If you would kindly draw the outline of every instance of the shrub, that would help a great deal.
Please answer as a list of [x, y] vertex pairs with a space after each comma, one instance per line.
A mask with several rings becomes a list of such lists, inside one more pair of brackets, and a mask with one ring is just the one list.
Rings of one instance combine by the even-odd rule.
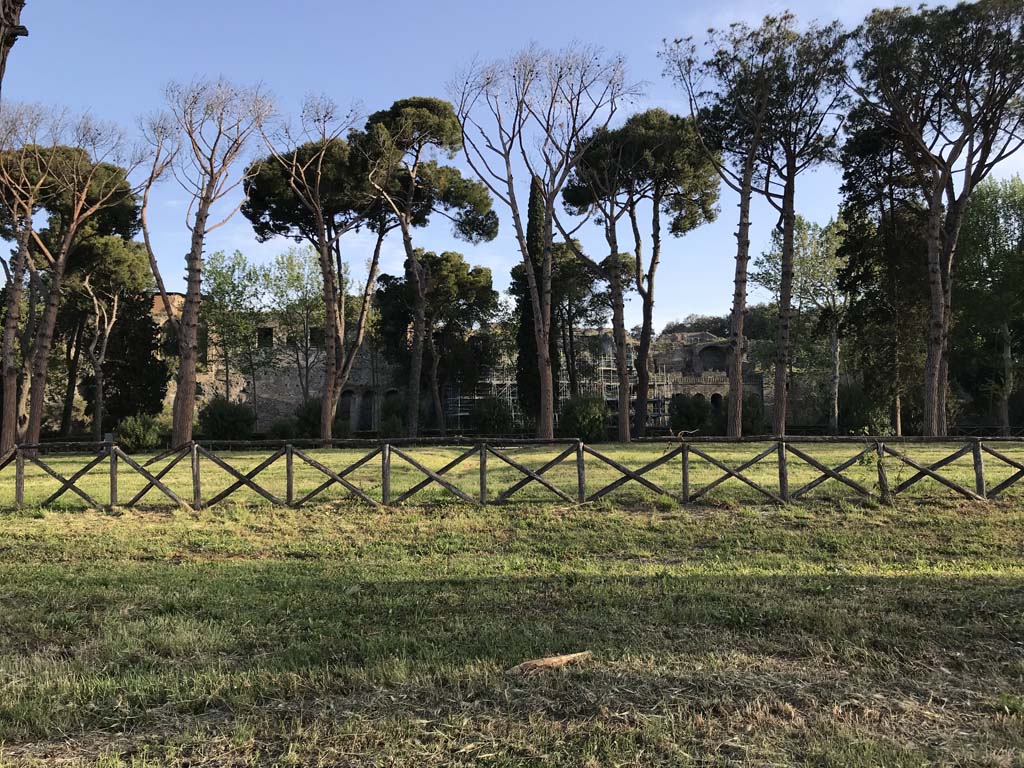
[[[321, 412], [321, 398], [311, 398], [300, 405], [295, 412], [295, 427], [296, 437], [307, 438], [319, 438], [320, 434]], [[345, 438], [351, 435], [349, 420], [340, 418], [336, 415], [332, 427], [332, 437], [337, 438]]]
[[763, 399], [755, 394], [744, 396], [742, 416], [742, 429], [744, 435], [762, 435], [771, 433], [772, 427], [765, 414]]
[[514, 424], [512, 411], [506, 402], [498, 398], [489, 397], [478, 400], [473, 404], [470, 413], [471, 423], [478, 433], [482, 435], [509, 435], [514, 429]]
[[603, 440], [605, 435], [605, 423], [609, 412], [606, 403], [599, 397], [591, 395], [577, 395], [566, 401], [562, 407], [559, 422], [559, 433], [564, 437], [574, 438], [587, 442], [599, 442]]
[[694, 430], [707, 433], [711, 422], [712, 409], [709, 401], [701, 395], [674, 394], [669, 403], [669, 418], [671, 430], [675, 433]]
[[381, 416], [379, 430], [379, 436], [383, 438], [403, 436], [405, 432], [404, 419], [404, 402], [398, 397], [389, 397], [384, 398], [381, 408]]
[[211, 399], [200, 411], [199, 416], [200, 426], [202, 435], [208, 439], [248, 439], [252, 435], [255, 424], [255, 414], [250, 406], [244, 403], [232, 401], [220, 396]]
[[142, 414], [127, 417], [121, 420], [116, 430], [116, 439], [121, 448], [130, 453], [153, 449], [162, 443], [161, 426], [158, 421], [151, 416]]
[[270, 426], [267, 433], [269, 438], [274, 440], [289, 441], [297, 437], [298, 434], [297, 423], [294, 418], [285, 418], [274, 421]]

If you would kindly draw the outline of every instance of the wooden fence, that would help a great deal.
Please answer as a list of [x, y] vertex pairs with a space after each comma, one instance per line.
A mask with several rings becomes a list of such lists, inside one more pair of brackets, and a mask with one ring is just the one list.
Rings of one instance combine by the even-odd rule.
[[[375, 507], [399, 506], [434, 485], [468, 504], [498, 504], [510, 501], [514, 495], [531, 484], [541, 487], [551, 499], [571, 504], [597, 501], [629, 483], [685, 505], [695, 504], [724, 483], [734, 479], [770, 502], [781, 504], [799, 501], [830, 479], [856, 497], [888, 503], [927, 478], [971, 502], [996, 498], [1024, 478], [1024, 455], [1020, 461], [1006, 454], [1007, 445], [1024, 449], [1024, 440], [1007, 438], [754, 437], [750, 438], [691, 437], [638, 440], [630, 446], [649, 446], [657, 455], [642, 466], [631, 468], [604, 451], [579, 441], [522, 439], [471, 443], [440, 439], [384, 441], [342, 440], [278, 444], [266, 441], [194, 443], [158, 454], [141, 464], [115, 443], [88, 444], [83, 466], [66, 475], [55, 469], [48, 457], [63, 450], [83, 453], [83, 444], [45, 444], [17, 447], [0, 459], [0, 472], [14, 463], [14, 504], [25, 505], [26, 466], [33, 465], [60, 484], [40, 505], [50, 506], [66, 493], [74, 493], [92, 507], [134, 507], [155, 491], [182, 508], [197, 509], [217, 505], [244, 488], [275, 505], [299, 508], [336, 485], [350, 496]], [[80, 481], [108, 458], [109, 493], [103, 504], [91, 495]], [[479, 487], [471, 494], [451, 481], [450, 472], [474, 457], [478, 463]], [[436, 470], [412, 455], [419, 446], [459, 449], [461, 453]], [[359, 449], [362, 456], [335, 467], [311, 455], [313, 448]], [[715, 449], [739, 444], [766, 445], [753, 457], [731, 464], [714, 454]], [[511, 448], [546, 447], [558, 453], [532, 469], [510, 454]], [[225, 451], [270, 452], [251, 469], [239, 470], [224, 456], [213, 451], [219, 446]], [[832, 466], [811, 454], [822, 445], [854, 445], [855, 454]], [[183, 495], [174, 491], [164, 480], [179, 463], [189, 462], [192, 492]], [[379, 493], [370, 494], [349, 477], [372, 462], [379, 463]], [[392, 493], [392, 466], [397, 460], [413, 470], [420, 479], [400, 493]], [[204, 460], [225, 472], [230, 483], [206, 495], [201, 467]], [[941, 471], [969, 455], [974, 483], [957, 482]], [[259, 475], [281, 460], [285, 466], [284, 490], [260, 484]], [[514, 483], [492, 495], [488, 483], [496, 465], [514, 470]], [[545, 475], [564, 463], [575, 466], [575, 488], [560, 487]], [[909, 456], [906, 445], [946, 446], [941, 456], [924, 463]], [[296, 469], [303, 464], [313, 470], [319, 484], [301, 495], [296, 492]], [[614, 478], [595, 489], [587, 489], [588, 459]], [[679, 485], [654, 482], [651, 472], [677, 461]], [[125, 472], [142, 478], [143, 487], [127, 499], [119, 493], [119, 483]], [[815, 475], [795, 488], [790, 484], [789, 471], [794, 458]], [[715, 469], [717, 477], [698, 486], [691, 479], [695, 461]], [[751, 471], [764, 461], [776, 464], [777, 481], [765, 484], [762, 477], [755, 479]], [[992, 484], [986, 480], [986, 460], [1000, 465], [1009, 475]], [[873, 483], [850, 476], [851, 467], [874, 464]], [[893, 476], [892, 466], [910, 474], [905, 479]]]

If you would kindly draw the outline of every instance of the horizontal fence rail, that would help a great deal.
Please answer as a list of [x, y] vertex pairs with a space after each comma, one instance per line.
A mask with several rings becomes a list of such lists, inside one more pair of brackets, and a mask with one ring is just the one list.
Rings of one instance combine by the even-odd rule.
[[[71, 493], [92, 507], [135, 507], [156, 496], [188, 510], [212, 507], [245, 490], [274, 505], [299, 509], [334, 487], [350, 499], [376, 507], [400, 506], [431, 488], [469, 504], [505, 504], [530, 485], [548, 499], [569, 504], [596, 502], [629, 485], [683, 505], [697, 504], [730, 480], [754, 492], [757, 497], [779, 505], [804, 500], [829, 480], [853, 498], [889, 503], [926, 479], [971, 502], [998, 498], [1024, 478], [1024, 451], [1018, 459], [1007, 454], [1010, 448], [1024, 449], [1024, 440], [1017, 438], [748, 437], [744, 438], [690, 436], [637, 440], [623, 447], [650, 449], [642, 465], [632, 467], [610, 454], [614, 450], [573, 440], [506, 439], [491, 441], [433, 439], [297, 441], [285, 444], [268, 441], [193, 442], [139, 461], [115, 443], [47, 443], [18, 446], [0, 458], [0, 473], [14, 464], [14, 505], [25, 506], [26, 468], [35, 467], [59, 486], [38, 505], [49, 506]], [[106, 460], [110, 492], [101, 501], [82, 481]], [[417, 448], [456, 449], [459, 454], [437, 469], [414, 453]], [[188, 493], [173, 490], [168, 477], [179, 464], [188, 464], [191, 483]], [[526, 447], [558, 452], [540, 457], [543, 463], [533, 468], [512, 452]], [[231, 462], [230, 452], [240, 450], [263, 453], [252, 468], [241, 469]], [[854, 453], [837, 461], [813, 455], [824, 445], [850, 446]], [[468, 490], [458, 485], [453, 471], [469, 462], [479, 488]], [[408, 488], [393, 494], [392, 473], [397, 466], [417, 479]], [[72, 453], [84, 461], [80, 467], [62, 473], [51, 456]], [[758, 453], [737, 461], [722, 457], [721, 450], [750, 444]], [[332, 449], [358, 451], [358, 458], [346, 458], [343, 465], [312, 452]], [[911, 456], [907, 447], [942, 446], [941, 454], [925, 460]], [[229, 478], [222, 488], [204, 479], [204, 462]], [[126, 475], [143, 486], [125, 500], [118, 491]], [[493, 479], [500, 470], [514, 478], [504, 489], [493, 493]], [[994, 483], [986, 480], [986, 461], [1009, 474]], [[313, 487], [299, 494], [295, 487], [300, 470], [313, 479]], [[587, 487], [588, 466], [605, 473], [599, 487]], [[574, 488], [564, 478], [561, 486], [551, 475], [560, 468], [575, 478]], [[794, 467], [809, 478], [792, 488], [789, 470]], [[949, 476], [948, 469], [958, 461], [969, 481]], [[698, 486], [693, 473], [697, 466], [712, 477]], [[374, 478], [374, 490], [364, 487], [368, 471]], [[278, 484], [264, 478], [271, 472], [278, 473]], [[354, 475], [361, 470], [364, 484]], [[861, 475], [850, 473], [859, 466]]]

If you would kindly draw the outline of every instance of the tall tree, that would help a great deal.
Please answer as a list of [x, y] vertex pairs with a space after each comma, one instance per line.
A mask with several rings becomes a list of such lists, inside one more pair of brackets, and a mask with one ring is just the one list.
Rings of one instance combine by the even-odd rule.
[[1017, 371], [1021, 354], [1022, 314], [1024, 307], [1024, 183], [1019, 176], [1005, 181], [987, 180], [977, 187], [966, 209], [959, 244], [962, 268], [962, 285], [960, 293], [965, 311], [958, 323], [969, 326], [965, 329], [971, 336], [980, 337], [984, 352], [994, 351], [995, 365], [985, 359], [975, 361], [971, 368], [983, 372], [990, 380], [983, 383], [996, 399], [1000, 432], [1007, 437], [1011, 434], [1010, 401], [1017, 388]]
[[[551, 285], [554, 212], [565, 186], [596, 130], [609, 124], [620, 105], [639, 93], [640, 88], [625, 81], [625, 61], [620, 57], [606, 57], [602, 50], [574, 44], [558, 52], [531, 46], [502, 61], [473, 66], [453, 83], [452, 92], [461, 124], [466, 160], [480, 179], [510, 211], [532, 303], [539, 382], [538, 438], [554, 437], [554, 381], [551, 356]], [[540, 182], [544, 206], [540, 262], [532, 255], [516, 175], [524, 167], [527, 176]]]
[[724, 30], [711, 28], [703, 45], [703, 59], [692, 39], [678, 39], [666, 45], [661, 54], [666, 64], [666, 71], [686, 93], [691, 115], [697, 121], [698, 133], [707, 157], [714, 163], [721, 180], [739, 196], [733, 298], [729, 326], [729, 387], [727, 413], [727, 435], [742, 436], [744, 393], [743, 367], [746, 351], [747, 280], [750, 256], [750, 208], [755, 189], [754, 184], [762, 166], [761, 148], [770, 131], [768, 108], [774, 89], [778, 20], [768, 16], [758, 29], [737, 22]]
[[[338, 401], [367, 333], [381, 250], [387, 233], [398, 224], [369, 183], [370, 163], [366, 153], [369, 143], [361, 133], [351, 130], [353, 113], [342, 113], [331, 100], [311, 96], [304, 105], [299, 131], [293, 132], [287, 124], [280, 126], [275, 137], [263, 132], [271, 156], [252, 165], [245, 187], [246, 199], [242, 209], [262, 242], [277, 234], [310, 244], [319, 259], [324, 316], [325, 367], [320, 418], [320, 438], [331, 439]], [[349, 330], [345, 276], [349, 263], [342, 256], [341, 237], [361, 226], [366, 226], [377, 235], [352, 334]]]
[[964, 212], [973, 190], [987, 177], [993, 168], [1024, 145], [1024, 9], [1019, 4], [1000, 0], [982, 0], [978, 2], [918, 9], [899, 8], [873, 11], [855, 34], [856, 91], [873, 118], [894, 133], [922, 191], [928, 214], [927, 253], [930, 318], [923, 391], [925, 415], [924, 434], [941, 436], [947, 432], [946, 396], [955, 253]]
[[[703, 152], [693, 118], [680, 118], [657, 108], [630, 117], [618, 132], [626, 149], [627, 164], [626, 187], [626, 205], [634, 241], [633, 280], [642, 301], [642, 322], [636, 356], [637, 386], [634, 435], [643, 437], [646, 429], [650, 380], [649, 360], [653, 335], [653, 312], [655, 300], [655, 278], [661, 258], [662, 244], [662, 215], [667, 216], [669, 233], [678, 238], [706, 222], [715, 220], [717, 214], [718, 182], [715, 163]], [[650, 208], [649, 234], [650, 249], [644, 248], [640, 213], [645, 202]]]
[[38, 161], [47, 165], [48, 192], [43, 204], [48, 216], [46, 228], [32, 231], [32, 249], [45, 275], [45, 299], [32, 340], [28, 411], [24, 440], [31, 445], [39, 442], [43, 421], [51, 349], [69, 258], [80, 238], [86, 234], [116, 233], [127, 237], [136, 230], [138, 211], [134, 192], [127, 179], [138, 159], [128, 152], [122, 132], [116, 126], [97, 122], [88, 116], [69, 119], [62, 117], [55, 127], [64, 140], [54, 153], [48, 148], [40, 148], [46, 157]]
[[[421, 346], [429, 352], [429, 370], [408, 396], [419, 404], [419, 393], [425, 379], [429, 390], [436, 427], [442, 435], [446, 433], [446, 420], [441, 393], [443, 381], [464, 385], [472, 385], [473, 370], [467, 370], [473, 357], [464, 353], [472, 332], [481, 328], [497, 310], [498, 295], [493, 289], [490, 269], [470, 266], [461, 254], [453, 252], [434, 253], [419, 251], [417, 257], [425, 290], [425, 321]], [[409, 351], [416, 343], [410, 334], [415, 333], [418, 291], [407, 273], [405, 278], [381, 275], [378, 299], [381, 315], [381, 330], [386, 353], [395, 362], [412, 367]]]
[[[258, 88], [241, 88], [223, 80], [196, 81], [188, 85], [172, 84], [166, 89], [167, 113], [154, 119], [148, 126], [148, 135], [153, 145], [148, 176], [144, 187], [142, 211], [143, 232], [152, 270], [168, 321], [175, 333], [178, 349], [178, 366], [172, 417], [172, 446], [181, 447], [191, 440], [195, 414], [198, 344], [204, 247], [208, 235], [226, 224], [238, 209], [237, 205], [219, 213], [221, 206], [253, 171], [251, 167], [234, 176], [237, 164], [243, 161], [251, 140], [270, 110], [270, 104]], [[147, 214], [152, 188], [169, 168], [190, 199], [185, 224], [190, 233], [190, 246], [186, 256], [186, 294], [180, 317], [176, 313], [166, 290], [152, 242]]]
[[424, 345], [430, 338], [426, 331], [427, 276], [413, 242], [413, 227], [427, 225], [431, 214], [436, 213], [452, 220], [454, 235], [471, 243], [487, 241], [497, 236], [498, 220], [486, 187], [481, 183], [463, 178], [458, 170], [429, 159], [429, 153], [439, 151], [452, 156], [463, 148], [460, 124], [451, 103], [435, 98], [413, 97], [395, 102], [391, 108], [372, 114], [365, 125], [374, 166], [370, 179], [398, 221], [404, 247], [406, 276], [414, 295], [406, 426], [408, 436], [417, 436], [419, 408], [417, 393], [421, 376]]
[[776, 57], [773, 62], [774, 84], [766, 115], [772, 130], [761, 139], [764, 156], [763, 190], [766, 198], [779, 211], [782, 239], [774, 393], [774, 433], [785, 435], [788, 405], [796, 209], [795, 198], [797, 176], [833, 158], [837, 136], [849, 97], [846, 88], [846, 54], [847, 38], [837, 22], [823, 27], [813, 22], [802, 32], [796, 29], [796, 19], [788, 13], [776, 18], [765, 20], [774, 25]]

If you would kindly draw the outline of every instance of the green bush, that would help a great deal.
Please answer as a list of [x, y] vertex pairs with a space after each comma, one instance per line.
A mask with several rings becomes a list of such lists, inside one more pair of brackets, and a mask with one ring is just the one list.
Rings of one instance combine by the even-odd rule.
[[742, 429], [744, 435], [763, 435], [772, 433], [772, 426], [766, 416], [762, 397], [755, 394], [744, 396], [742, 416]]
[[131, 453], [153, 449], [162, 443], [161, 424], [150, 415], [140, 414], [127, 417], [121, 420], [116, 430], [116, 441], [126, 452]]
[[608, 414], [607, 404], [599, 397], [591, 395], [579, 395], [569, 399], [563, 404], [559, 421], [559, 434], [564, 437], [577, 439], [587, 442], [601, 442], [605, 437], [605, 424]]
[[[295, 412], [295, 436], [301, 438], [320, 438], [321, 411], [321, 398], [311, 398], [298, 406]], [[349, 420], [340, 418], [336, 415], [332, 427], [332, 437], [337, 438], [345, 438], [351, 435]]]
[[208, 402], [199, 412], [200, 429], [204, 438], [216, 440], [222, 439], [242, 440], [250, 438], [255, 426], [255, 414], [250, 406], [244, 403], [232, 401], [218, 395]]
[[389, 397], [384, 398], [381, 408], [381, 416], [379, 430], [379, 436], [383, 438], [394, 437], [399, 437], [405, 434], [404, 415], [404, 402], [398, 397]]
[[514, 429], [514, 423], [512, 411], [506, 402], [498, 398], [489, 397], [478, 400], [473, 404], [470, 413], [471, 423], [476, 431], [482, 435], [502, 436], [512, 433]]
[[294, 439], [298, 436], [297, 421], [293, 418], [285, 418], [277, 420], [271, 424], [267, 432], [269, 438], [274, 440], [287, 441]]
[[674, 394], [669, 403], [669, 415], [670, 427], [673, 433], [696, 431], [706, 433], [711, 425], [712, 413], [712, 407], [709, 401], [701, 395]]

